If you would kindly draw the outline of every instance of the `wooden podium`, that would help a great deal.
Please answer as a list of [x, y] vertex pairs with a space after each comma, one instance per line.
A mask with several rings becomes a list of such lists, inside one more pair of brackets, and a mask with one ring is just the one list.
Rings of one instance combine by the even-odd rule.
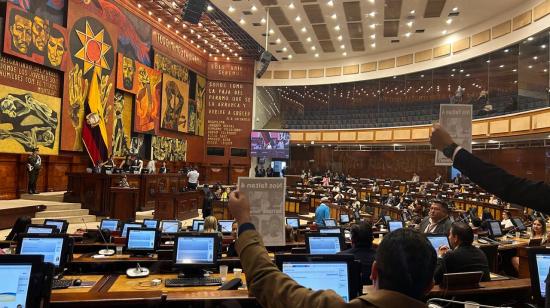
[[176, 219], [183, 220], [193, 218], [198, 216], [198, 208], [202, 207], [203, 195], [202, 189], [197, 191], [175, 192], [163, 192], [155, 194], [156, 199], [154, 215], [154, 219], [163, 220]]
[[139, 198], [140, 188], [135, 188], [109, 187], [110, 197], [109, 204], [110, 214], [110, 218], [120, 219], [122, 221], [135, 220], [136, 212], [139, 207]]

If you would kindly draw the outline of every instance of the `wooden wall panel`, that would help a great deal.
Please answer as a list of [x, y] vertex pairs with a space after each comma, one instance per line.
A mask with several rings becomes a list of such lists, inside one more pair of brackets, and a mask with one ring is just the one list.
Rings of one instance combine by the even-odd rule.
[[473, 123], [472, 126], [472, 135], [474, 136], [487, 135], [489, 131], [488, 128], [488, 122], [482, 122], [480, 123]]
[[387, 59], [379, 61], [378, 66], [379, 70], [387, 69], [396, 67], [395, 66], [395, 58], [390, 58], [392, 59]]
[[398, 67], [408, 65], [413, 63], [413, 54], [407, 54], [409, 55], [405, 55], [398, 57], [397, 56], [396, 62], [397, 60], [397, 65]]
[[430, 134], [430, 129], [428, 128], [422, 128], [420, 129], [413, 129], [411, 138], [416, 140], [421, 139], [428, 139]]
[[359, 72], [359, 65], [357, 64], [358, 65], [354, 65], [344, 66], [343, 69], [343, 74], [345, 75], [358, 74]]
[[273, 79], [289, 79], [289, 77], [290, 71], [286, 70], [276, 70], [273, 75]]
[[467, 37], [466, 38], [456, 41], [452, 43], [452, 52], [455, 53], [465, 50], [470, 48], [470, 39], [471, 38]]
[[375, 131], [375, 140], [378, 141], [387, 141], [392, 140], [392, 130], [377, 130], [379, 131]]
[[292, 70], [291, 73], [291, 78], [293, 79], [297, 79], [306, 78], [307, 76], [307, 70]]
[[532, 119], [532, 129], [537, 129], [546, 128], [550, 127], [550, 112], [545, 112], [533, 116]]
[[325, 141], [338, 141], [339, 135], [337, 131], [335, 132], [323, 132], [322, 136], [322, 140]]
[[308, 141], [320, 141], [321, 139], [321, 132], [306, 132], [305, 135], [305, 140]]
[[319, 78], [324, 77], [324, 69], [310, 69], [308, 72], [308, 78]]
[[360, 68], [361, 73], [369, 72], [374, 71], [376, 71], [377, 67], [377, 62], [368, 62], [370, 63], [365, 63], [361, 64], [361, 70]]
[[11, 154], [0, 154], [0, 177], [2, 180], [2, 185], [0, 185], [0, 199], [13, 199], [18, 198], [18, 168], [20, 157], [19, 155]]
[[507, 21], [502, 23], [492, 28], [492, 38], [494, 39], [507, 34], [511, 32], [511, 21], [509, 20]]
[[355, 141], [357, 136], [356, 132], [350, 132], [342, 131], [344, 132], [340, 132], [340, 141]]
[[328, 67], [330, 68], [326, 68], [326, 72], [325, 73], [326, 77], [330, 77], [343, 75], [342, 74], [342, 68], [340, 67]]
[[486, 42], [490, 41], [491, 37], [491, 31], [492, 30], [488, 29], [484, 31], [483, 31], [472, 36], [472, 47], [475, 46], [479, 45]]
[[536, 21], [541, 18], [542, 18], [547, 15], [550, 14], [550, 0], [547, 0], [542, 3], [536, 6], [533, 11], [533, 19]]
[[436, 58], [446, 56], [450, 54], [451, 50], [451, 46], [450, 44], [446, 44], [437, 47], [433, 49], [433, 57]]
[[514, 31], [524, 27], [528, 25], [532, 22], [532, 12], [533, 11], [529, 10], [513, 18], [513, 29]]
[[268, 70], [262, 75], [261, 79], [272, 79], [273, 71]]
[[504, 120], [490, 121], [489, 128], [489, 132], [492, 134], [505, 133], [509, 132], [509, 120], [507, 119]]
[[415, 62], [420, 62], [427, 61], [432, 59], [432, 49], [428, 49], [423, 51], [417, 52], [415, 54]]
[[530, 116], [526, 116], [524, 117], [520, 117], [511, 119], [510, 127], [510, 131], [513, 132], [520, 131], [529, 130], [531, 126], [531, 118]]
[[374, 140], [374, 131], [360, 131], [358, 132], [357, 133], [357, 140], [360, 141], [369, 141]]
[[302, 141], [304, 138], [304, 133], [300, 132], [290, 132], [290, 137], [291, 141]]
[[393, 139], [396, 140], [409, 140], [411, 137], [411, 130], [409, 129], [401, 129], [399, 130], [394, 130], [393, 133]]

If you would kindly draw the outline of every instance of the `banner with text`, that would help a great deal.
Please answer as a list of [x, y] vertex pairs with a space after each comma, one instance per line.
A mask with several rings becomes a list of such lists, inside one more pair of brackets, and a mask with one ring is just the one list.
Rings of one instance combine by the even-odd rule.
[[[470, 152], [472, 151], [472, 105], [456, 104], [440, 104], [440, 112], [439, 123], [451, 136], [456, 143]], [[442, 166], [452, 166], [452, 160], [444, 156], [444, 154], [440, 151], [436, 151], [435, 165]]]
[[250, 202], [251, 212], [251, 222], [255, 225], [256, 229], [262, 236], [265, 246], [283, 246], [286, 244], [285, 237], [285, 200], [286, 178], [252, 178], [238, 177], [238, 187], [240, 192], [245, 194]]

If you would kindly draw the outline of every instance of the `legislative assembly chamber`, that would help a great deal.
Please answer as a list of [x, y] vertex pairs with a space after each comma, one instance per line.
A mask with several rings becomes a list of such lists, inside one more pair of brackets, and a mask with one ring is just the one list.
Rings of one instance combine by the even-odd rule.
[[260, 307], [273, 308], [406, 307], [550, 307], [550, 141], [550, 0], [0, 0], [0, 308], [95, 307]]

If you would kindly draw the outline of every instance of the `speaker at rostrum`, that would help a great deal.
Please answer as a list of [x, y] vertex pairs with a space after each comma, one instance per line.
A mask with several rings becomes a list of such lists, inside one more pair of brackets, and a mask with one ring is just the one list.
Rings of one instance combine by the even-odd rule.
[[202, 15], [206, 8], [207, 4], [206, 0], [187, 0], [187, 1], [184, 5], [182, 15], [182, 19], [193, 24], [198, 24]]
[[257, 69], [256, 76], [257, 78], [261, 78], [267, 69], [271, 61], [272, 55], [271, 53], [266, 50], [266, 51], [263, 52], [260, 57], [258, 71]]

